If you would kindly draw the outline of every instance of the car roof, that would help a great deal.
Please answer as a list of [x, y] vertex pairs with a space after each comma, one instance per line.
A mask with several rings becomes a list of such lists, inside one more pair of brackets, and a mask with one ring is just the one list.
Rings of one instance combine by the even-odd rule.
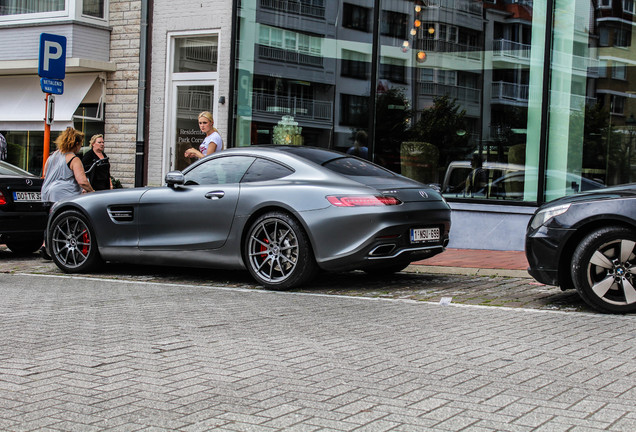
[[333, 150], [318, 147], [306, 146], [276, 145], [257, 145], [255, 146], [250, 146], [249, 149], [267, 149], [282, 152], [301, 157], [317, 164], [321, 165], [332, 160], [349, 156], [343, 153]]

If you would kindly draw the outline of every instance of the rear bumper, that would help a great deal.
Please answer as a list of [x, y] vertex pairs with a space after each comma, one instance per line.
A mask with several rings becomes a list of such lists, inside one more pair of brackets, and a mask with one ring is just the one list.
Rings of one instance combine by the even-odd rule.
[[[362, 269], [395, 263], [407, 263], [429, 258], [444, 251], [449, 242], [450, 220], [450, 210], [444, 207], [434, 208], [414, 205], [399, 209], [388, 209], [382, 212], [372, 208], [366, 213], [362, 211], [348, 216], [346, 210], [335, 208], [317, 212], [303, 213], [304, 220], [311, 226], [310, 234], [317, 264], [323, 269], [329, 271], [346, 271], [354, 269]], [[430, 242], [412, 242], [410, 238], [410, 229], [432, 227], [439, 228], [440, 239]]]
[[47, 223], [48, 213], [40, 212], [35, 213], [31, 212], [8, 212], [10, 213], [0, 212], [0, 237], [6, 240], [7, 239], [22, 237], [26, 235], [43, 235]]

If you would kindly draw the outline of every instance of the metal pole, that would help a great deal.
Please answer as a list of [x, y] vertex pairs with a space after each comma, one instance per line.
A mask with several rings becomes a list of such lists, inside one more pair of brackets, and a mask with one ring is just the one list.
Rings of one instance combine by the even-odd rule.
[[50, 125], [48, 121], [47, 121], [49, 113], [48, 114], [49, 103], [49, 99], [50, 93], [46, 93], [45, 102], [45, 115], [44, 119], [45, 119], [44, 131], [43, 154], [42, 177], [44, 177], [44, 170], [49, 155], [50, 149]]

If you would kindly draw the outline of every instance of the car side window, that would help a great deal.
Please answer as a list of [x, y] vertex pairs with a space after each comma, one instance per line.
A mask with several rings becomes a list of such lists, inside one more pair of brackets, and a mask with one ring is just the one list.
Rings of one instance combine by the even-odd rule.
[[222, 184], [239, 183], [247, 170], [254, 161], [255, 157], [241, 156], [228, 156], [211, 159], [195, 167], [191, 170], [185, 173], [185, 185], [205, 185]]
[[285, 166], [269, 160], [259, 158], [255, 160], [253, 164], [250, 166], [242, 180], [243, 183], [250, 182], [254, 182], [278, 179], [284, 177], [293, 173], [293, 170]]

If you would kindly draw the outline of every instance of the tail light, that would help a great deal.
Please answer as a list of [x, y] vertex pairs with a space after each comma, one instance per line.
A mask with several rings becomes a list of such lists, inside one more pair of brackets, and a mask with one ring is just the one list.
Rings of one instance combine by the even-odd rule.
[[400, 200], [392, 196], [372, 195], [358, 195], [356, 196], [326, 196], [327, 200], [333, 205], [337, 207], [385, 206], [398, 205], [403, 203]]
[[1, 191], [0, 192], [0, 205], [6, 205], [7, 203], [7, 201], [5, 197]]

